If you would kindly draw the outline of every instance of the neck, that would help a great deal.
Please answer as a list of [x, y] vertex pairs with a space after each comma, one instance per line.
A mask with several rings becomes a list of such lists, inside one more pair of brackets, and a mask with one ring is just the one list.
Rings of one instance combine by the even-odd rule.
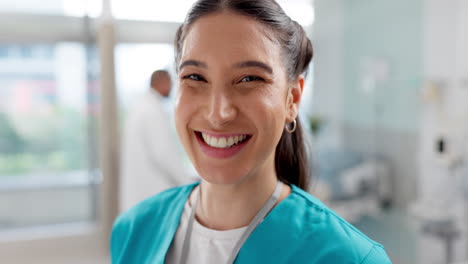
[[[209, 228], [219, 230], [228, 230], [247, 226], [257, 213], [271, 196], [276, 188], [277, 182], [276, 174], [270, 174], [270, 177], [253, 177], [240, 183], [225, 185], [227, 184], [214, 184], [204, 181], [200, 184], [199, 191], [201, 192], [196, 213], [197, 220], [203, 225]], [[285, 198], [290, 192], [290, 188], [284, 188], [279, 201]]]

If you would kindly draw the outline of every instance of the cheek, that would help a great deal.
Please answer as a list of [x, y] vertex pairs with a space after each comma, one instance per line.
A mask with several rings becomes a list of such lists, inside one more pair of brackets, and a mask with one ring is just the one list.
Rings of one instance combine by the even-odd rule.
[[[286, 114], [285, 99], [283, 95], [279, 93], [272, 93], [271, 91], [267, 91], [262, 94], [257, 96], [257, 102], [251, 104], [255, 111], [259, 113], [258, 117], [269, 125], [269, 129], [273, 129], [272, 133], [278, 129], [283, 126]], [[278, 88], [274, 90], [280, 90]]]
[[186, 93], [180, 90], [177, 93], [175, 100], [174, 116], [176, 128], [178, 134], [182, 141], [184, 141], [185, 136], [186, 138], [188, 120], [190, 115], [190, 111], [191, 104], [187, 102], [187, 97]]
[[282, 134], [283, 134], [287, 111], [286, 106], [286, 102], [285, 104], [286, 99], [283, 93], [279, 93], [274, 96], [268, 99], [269, 113], [271, 115], [269, 118], [270, 121], [268, 129], [271, 129], [267, 132], [272, 144], [275, 148], [280, 139]]
[[202, 101], [189, 87], [180, 87], [175, 97], [174, 116], [176, 128], [178, 134], [184, 145], [185, 145], [190, 138], [192, 132], [188, 129], [194, 124], [198, 123], [197, 120], [199, 121], [199, 116], [196, 114], [200, 112]]

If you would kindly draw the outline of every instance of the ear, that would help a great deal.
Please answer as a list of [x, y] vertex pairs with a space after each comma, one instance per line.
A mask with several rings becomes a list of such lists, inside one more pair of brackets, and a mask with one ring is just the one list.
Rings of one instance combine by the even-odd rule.
[[290, 87], [288, 91], [287, 100], [287, 110], [286, 121], [289, 123], [296, 119], [301, 100], [304, 87], [304, 82], [305, 80], [303, 75], [301, 74], [296, 80], [292, 82]]

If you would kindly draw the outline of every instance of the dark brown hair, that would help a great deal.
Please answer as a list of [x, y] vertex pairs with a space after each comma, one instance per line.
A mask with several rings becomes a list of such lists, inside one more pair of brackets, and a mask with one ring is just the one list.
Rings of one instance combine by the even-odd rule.
[[[182, 46], [186, 33], [191, 25], [198, 19], [202, 17], [216, 12], [225, 11], [231, 11], [244, 16], [252, 18], [261, 23], [269, 28], [280, 45], [282, 52], [282, 57], [285, 64], [289, 80], [297, 80], [300, 74], [306, 73], [313, 54], [312, 45], [304, 30], [296, 21], [292, 20], [274, 0], [199, 0], [191, 8], [184, 22], [179, 28], [176, 35], [175, 44], [176, 66], [180, 60]], [[282, 181], [289, 184], [293, 184], [303, 189], [307, 187], [309, 176], [309, 171], [302, 128], [298, 117], [295, 133], [288, 133], [285, 129], [275, 151], [275, 167], [278, 178]]]

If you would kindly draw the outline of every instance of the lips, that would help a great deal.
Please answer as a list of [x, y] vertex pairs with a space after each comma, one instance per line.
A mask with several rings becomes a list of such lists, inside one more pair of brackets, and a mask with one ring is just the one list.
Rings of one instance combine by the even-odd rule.
[[203, 140], [208, 145], [215, 148], [230, 148], [235, 145], [240, 144], [249, 138], [249, 135], [245, 134], [232, 135], [224, 136], [214, 136], [207, 133], [200, 132]]
[[231, 157], [235, 155], [246, 146], [249, 141], [253, 136], [249, 134], [215, 134], [197, 131], [195, 131], [195, 135], [203, 152], [207, 155], [211, 157], [218, 158], [227, 158]]

